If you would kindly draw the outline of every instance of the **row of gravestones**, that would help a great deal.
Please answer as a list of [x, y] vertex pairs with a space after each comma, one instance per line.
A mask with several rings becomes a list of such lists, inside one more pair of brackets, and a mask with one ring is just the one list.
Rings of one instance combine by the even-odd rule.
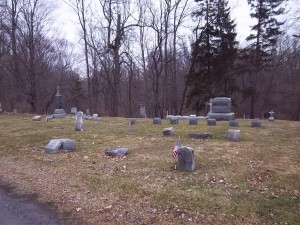
[[[261, 120], [257, 118], [251, 121], [251, 127], [261, 127]], [[207, 121], [207, 125], [211, 126], [215, 126], [217, 122], [217, 120], [215, 119], [209, 119], [208, 117]], [[234, 127], [238, 127], [239, 125], [238, 121], [234, 120], [230, 120], [229, 122], [229, 126]], [[189, 125], [197, 125], [198, 121], [197, 118], [190, 118], [189, 121]], [[179, 124], [179, 120], [176, 118], [170, 118], [170, 124], [174, 125]], [[153, 118], [153, 124], [161, 124], [161, 118]], [[275, 119], [271, 120], [269, 121], [275, 121], [273, 120]]]

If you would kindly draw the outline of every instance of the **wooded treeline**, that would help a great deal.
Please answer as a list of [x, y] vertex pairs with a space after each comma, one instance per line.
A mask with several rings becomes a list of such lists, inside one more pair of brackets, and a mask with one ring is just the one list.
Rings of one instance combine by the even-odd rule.
[[64, 0], [77, 18], [80, 29], [80, 41], [81, 55], [75, 54], [67, 41], [58, 36], [52, 25], [56, 21], [52, 13], [58, 5], [54, 4], [55, 0], [0, 0], [0, 101], [2, 108], [9, 112], [16, 108], [18, 112], [53, 113], [56, 86], [59, 85], [63, 96], [64, 108], [68, 113], [73, 105], [83, 111], [89, 107], [91, 113], [97, 113], [101, 116], [118, 116], [135, 117], [139, 116], [139, 104], [145, 103], [148, 117], [158, 116], [163, 117], [167, 114], [195, 114], [206, 115], [207, 103], [211, 97], [223, 96], [232, 97], [234, 111], [238, 117], [262, 117], [262, 113], [274, 110], [276, 118], [300, 120], [300, 9], [284, 17], [285, 21], [278, 19], [280, 15], [284, 15], [285, 0], [248, 0], [254, 24], [245, 44], [240, 45], [237, 40], [236, 22], [232, 18], [228, 0], [98, 0]]

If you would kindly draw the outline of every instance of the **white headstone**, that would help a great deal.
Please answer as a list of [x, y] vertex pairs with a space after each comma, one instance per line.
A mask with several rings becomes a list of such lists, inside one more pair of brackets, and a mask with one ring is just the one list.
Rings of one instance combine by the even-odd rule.
[[83, 131], [83, 112], [79, 111], [78, 113], [77, 111], [75, 122], [75, 131]]

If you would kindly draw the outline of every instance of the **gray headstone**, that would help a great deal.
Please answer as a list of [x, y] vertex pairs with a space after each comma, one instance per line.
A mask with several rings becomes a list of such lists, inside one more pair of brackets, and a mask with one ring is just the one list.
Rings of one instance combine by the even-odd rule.
[[189, 118], [189, 125], [197, 125], [198, 120], [197, 120], [196, 116], [195, 118]]
[[161, 119], [162, 118], [157, 117], [153, 118], [153, 124], [161, 124]]
[[209, 134], [202, 134], [194, 133], [190, 133], [188, 134], [189, 138], [194, 139], [204, 139], [202, 140], [212, 139], [213, 137], [213, 135]]
[[139, 108], [140, 112], [140, 117], [143, 118], [147, 118], [147, 116], [145, 106], [144, 104], [140, 104], [140, 110]]
[[176, 117], [171, 117], [170, 120], [170, 124], [174, 124], [172, 125], [177, 124], [178, 124], [178, 118]]
[[178, 163], [177, 161], [178, 169], [181, 171], [186, 171], [191, 172], [195, 170], [195, 164], [194, 153], [193, 149], [189, 147], [186, 147], [182, 146], [184, 147], [179, 147], [178, 152]]
[[128, 148], [112, 148], [105, 151], [105, 153], [106, 155], [111, 156], [125, 156], [128, 152]]
[[79, 111], [78, 113], [77, 111], [75, 122], [75, 131], [83, 131], [83, 112]]
[[129, 119], [128, 121], [128, 125], [132, 126], [136, 124], [136, 120], [134, 119]]
[[257, 118], [256, 118], [252, 120], [251, 123], [251, 127], [261, 127], [261, 121]]
[[216, 119], [207, 119], [207, 125], [211, 126], [215, 126], [216, 124]]
[[229, 126], [234, 127], [238, 127], [239, 125], [238, 121], [234, 120], [230, 120], [229, 125]]
[[238, 142], [240, 139], [240, 130], [228, 130], [227, 133], [227, 140], [232, 141]]
[[76, 114], [77, 112], [77, 107], [72, 107], [71, 110], [71, 114]]
[[61, 145], [62, 150], [67, 151], [73, 151], [77, 148], [76, 147], [75, 141], [68, 139], [61, 139], [62, 141], [62, 147]]
[[13, 113], [12, 111], [13, 114], [17, 114], [17, 109], [13, 109]]
[[174, 131], [173, 127], [168, 127], [170, 128], [164, 128], [163, 131], [163, 136], [173, 136], [174, 135]]
[[60, 139], [53, 139], [46, 145], [45, 150], [45, 152], [48, 154], [55, 154], [59, 152], [61, 148], [63, 141]]
[[34, 121], [41, 121], [42, 116], [35, 116], [31, 119]]
[[207, 116], [210, 118], [220, 120], [232, 120], [235, 118], [235, 114], [232, 112], [231, 111], [231, 99], [226, 97], [217, 97], [215, 98], [210, 100], [210, 110]]

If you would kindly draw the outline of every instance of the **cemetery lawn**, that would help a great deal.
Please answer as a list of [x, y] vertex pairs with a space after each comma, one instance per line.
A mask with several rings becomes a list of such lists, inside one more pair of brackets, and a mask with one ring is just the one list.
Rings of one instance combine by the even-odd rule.
[[[84, 131], [76, 133], [74, 119], [55, 119], [48, 122], [31, 120], [34, 115], [26, 114], [18, 115], [0, 115], [0, 182], [2, 186], [8, 186], [16, 194], [35, 196], [38, 201], [49, 204], [64, 218], [71, 224], [93, 225], [98, 224], [218, 224], [300, 224], [300, 122], [290, 121], [279, 121], [269, 122], [263, 119], [261, 128], [250, 128], [250, 120], [239, 120], [241, 135], [241, 142], [228, 142], [221, 136], [229, 129], [228, 122], [217, 122], [217, 126], [207, 126], [204, 121], [198, 121], [198, 125], [188, 125], [188, 121], [180, 121], [179, 125], [170, 125], [166, 119], [159, 125], [152, 125], [152, 119], [137, 119], [136, 125], [129, 127], [127, 118], [103, 118], [99, 121], [84, 121]], [[191, 146], [195, 151], [196, 171], [192, 173], [182, 172], [175, 170], [175, 160], [170, 155], [179, 136], [182, 145]], [[77, 145], [76, 151], [72, 153], [46, 154], [44, 148], [50, 140], [57, 138], [67, 138], [75, 141]], [[125, 158], [106, 158], [103, 152], [110, 147], [129, 147], [129, 153]], [[193, 140], [188, 138], [189, 132], [198, 133], [208, 133], [214, 135], [212, 140]], [[172, 137], [162, 137], [162, 129], [174, 126], [176, 135]]]

